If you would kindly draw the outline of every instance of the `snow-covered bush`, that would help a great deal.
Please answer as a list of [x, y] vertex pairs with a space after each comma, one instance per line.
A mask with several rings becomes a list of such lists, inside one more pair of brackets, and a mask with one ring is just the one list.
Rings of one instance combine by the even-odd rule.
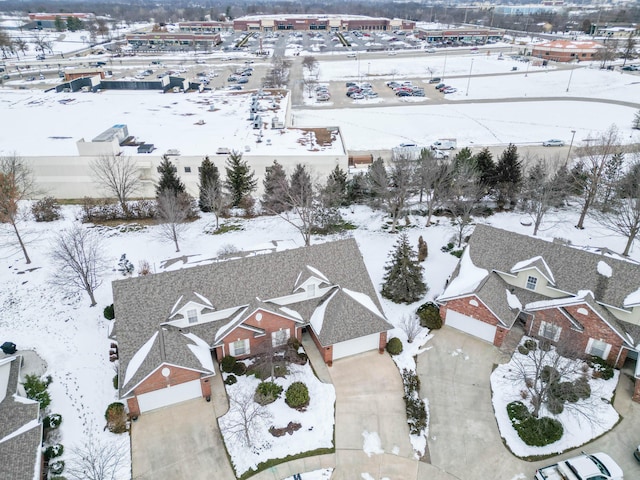
[[37, 222], [49, 222], [57, 220], [60, 218], [60, 206], [53, 197], [46, 197], [34, 203], [31, 208], [31, 212]]
[[118, 271], [124, 276], [131, 276], [134, 270], [134, 267], [132, 263], [126, 258], [126, 254], [122, 254], [118, 263]]
[[46, 448], [44, 452], [44, 456], [47, 460], [58, 457], [62, 456], [64, 452], [64, 447], [62, 444], [56, 443], [58, 444], [51, 445]]
[[230, 355], [226, 355], [220, 362], [221, 370], [226, 373], [231, 373], [236, 364], [236, 358]]
[[417, 309], [416, 313], [420, 319], [421, 325], [431, 330], [438, 329], [442, 328], [442, 319], [440, 315], [440, 311], [438, 305], [433, 302], [427, 302], [422, 305]]
[[263, 406], [273, 402], [278, 399], [284, 388], [274, 382], [270, 382], [261, 382], [256, 389], [254, 396], [255, 402]]
[[125, 409], [123, 404], [119, 402], [114, 402], [109, 405], [106, 410], [105, 414], [105, 418], [107, 422], [106, 426], [109, 431], [113, 433], [123, 433], [127, 431], [127, 421]]
[[47, 429], [57, 429], [60, 425], [62, 422], [62, 417], [60, 414], [54, 413], [56, 414], [51, 414], [44, 417], [43, 422], [43, 427]]
[[50, 376], [43, 380], [34, 375], [27, 374], [25, 376], [25, 380], [23, 384], [25, 390], [26, 396], [30, 399], [38, 401], [42, 410], [45, 410], [51, 402], [51, 399], [47, 389], [52, 380]]
[[285, 401], [289, 407], [297, 409], [303, 408], [308, 405], [310, 400], [309, 393], [307, 386], [302, 382], [297, 381], [291, 384], [288, 388], [285, 395]]

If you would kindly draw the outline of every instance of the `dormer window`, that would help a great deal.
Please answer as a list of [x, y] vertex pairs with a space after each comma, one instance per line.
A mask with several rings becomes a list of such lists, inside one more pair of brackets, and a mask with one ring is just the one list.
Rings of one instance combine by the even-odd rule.
[[187, 311], [188, 323], [190, 324], [197, 323], [198, 319], [197, 312], [197, 310], [193, 309], [191, 309]]
[[533, 290], [535, 290], [537, 282], [537, 278], [532, 276], [528, 276], [526, 284], [526, 289]]

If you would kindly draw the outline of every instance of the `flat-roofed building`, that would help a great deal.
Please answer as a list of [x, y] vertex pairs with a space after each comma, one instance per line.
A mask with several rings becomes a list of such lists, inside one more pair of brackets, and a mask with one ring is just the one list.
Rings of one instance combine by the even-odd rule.
[[355, 30], [366, 31], [384, 31], [405, 30], [410, 31], [414, 29], [416, 25], [414, 21], [401, 19], [390, 19], [382, 17], [372, 17], [357, 15], [317, 15], [289, 14], [287, 15], [258, 15], [241, 17], [233, 21], [233, 29], [237, 31], [347, 31]]
[[127, 43], [136, 48], [143, 48], [153, 49], [157, 48], [174, 50], [187, 49], [198, 47], [207, 49], [212, 48], [221, 43], [221, 38], [219, 33], [204, 34], [186, 33], [154, 32], [142, 33], [127, 34], [126, 39]]
[[603, 47], [599, 42], [591, 41], [552, 40], [533, 45], [532, 50], [532, 56], [546, 60], [550, 60], [559, 62], [584, 61], [589, 61], [595, 59], [598, 53]]

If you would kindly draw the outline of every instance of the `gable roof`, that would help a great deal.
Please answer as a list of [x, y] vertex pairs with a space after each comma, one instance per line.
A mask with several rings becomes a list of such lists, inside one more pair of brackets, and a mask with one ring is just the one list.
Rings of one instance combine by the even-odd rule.
[[[157, 331], [165, 342], [155, 341], [126, 384], [121, 386], [121, 395], [145, 377], [170, 355], [174, 356], [176, 366], [189, 362], [195, 367], [196, 358], [183, 353], [187, 348], [167, 348], [168, 342], [179, 341], [170, 336], [174, 333], [193, 332], [213, 347], [218, 330], [228, 325], [238, 315], [243, 315], [249, 305], [272, 310], [282, 315], [294, 317], [288, 310], [296, 312], [307, 322], [313, 312], [327, 296], [307, 299], [285, 306], [287, 310], [280, 311], [281, 307], [267, 301], [261, 302], [255, 299], [273, 299], [293, 294], [300, 277], [323, 276], [333, 285], [347, 288], [366, 296], [378, 311], [383, 312], [355, 239], [351, 238], [343, 240], [267, 254], [260, 254], [172, 271], [120, 280], [112, 282], [119, 357], [119, 378], [125, 379], [125, 373], [134, 356]], [[351, 302], [343, 301], [340, 305], [344, 313], [340, 314], [337, 302], [330, 321], [331, 327], [325, 331], [324, 341], [342, 341], [369, 333], [385, 331], [394, 327], [352, 298]], [[159, 326], [167, 321], [179, 298], [193, 298], [193, 291], [211, 301], [217, 311], [229, 310], [233, 312], [226, 318], [185, 327], [181, 329], [168, 325]]]
[[0, 424], [2, 428], [0, 432], [0, 477], [15, 480], [35, 480], [40, 469], [42, 430], [42, 425], [39, 421], [39, 406], [38, 402], [19, 396], [17, 390], [19, 379], [21, 356], [15, 356], [0, 359], [0, 374], [2, 387], [6, 385], [6, 389], [0, 393], [4, 395], [0, 403]]

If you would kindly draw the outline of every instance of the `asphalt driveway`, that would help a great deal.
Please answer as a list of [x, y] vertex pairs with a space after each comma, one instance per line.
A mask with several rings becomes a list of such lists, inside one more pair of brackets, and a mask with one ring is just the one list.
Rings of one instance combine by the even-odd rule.
[[146, 413], [140, 416], [133, 425], [131, 433], [132, 475], [133, 480], [154, 480], [161, 479], [184, 480], [202, 480], [214, 478], [218, 480], [236, 480], [231, 469], [216, 420], [213, 404], [199, 398]]
[[637, 427], [640, 423], [640, 405], [631, 401], [632, 381], [623, 374], [618, 386], [614, 406], [623, 418], [620, 424], [604, 436], [585, 446], [551, 459], [537, 462], [526, 462], [512, 455], [502, 442], [494, 416], [489, 379], [494, 364], [504, 359], [496, 347], [446, 326], [436, 332], [418, 359], [418, 373], [420, 377], [423, 396], [428, 397], [430, 412], [430, 429], [428, 442], [432, 465], [462, 480], [489, 479], [531, 479], [536, 468], [576, 455], [582, 450], [591, 452], [606, 451], [622, 466], [626, 478], [640, 478], [640, 467], [632, 456], [633, 447], [640, 441]]

